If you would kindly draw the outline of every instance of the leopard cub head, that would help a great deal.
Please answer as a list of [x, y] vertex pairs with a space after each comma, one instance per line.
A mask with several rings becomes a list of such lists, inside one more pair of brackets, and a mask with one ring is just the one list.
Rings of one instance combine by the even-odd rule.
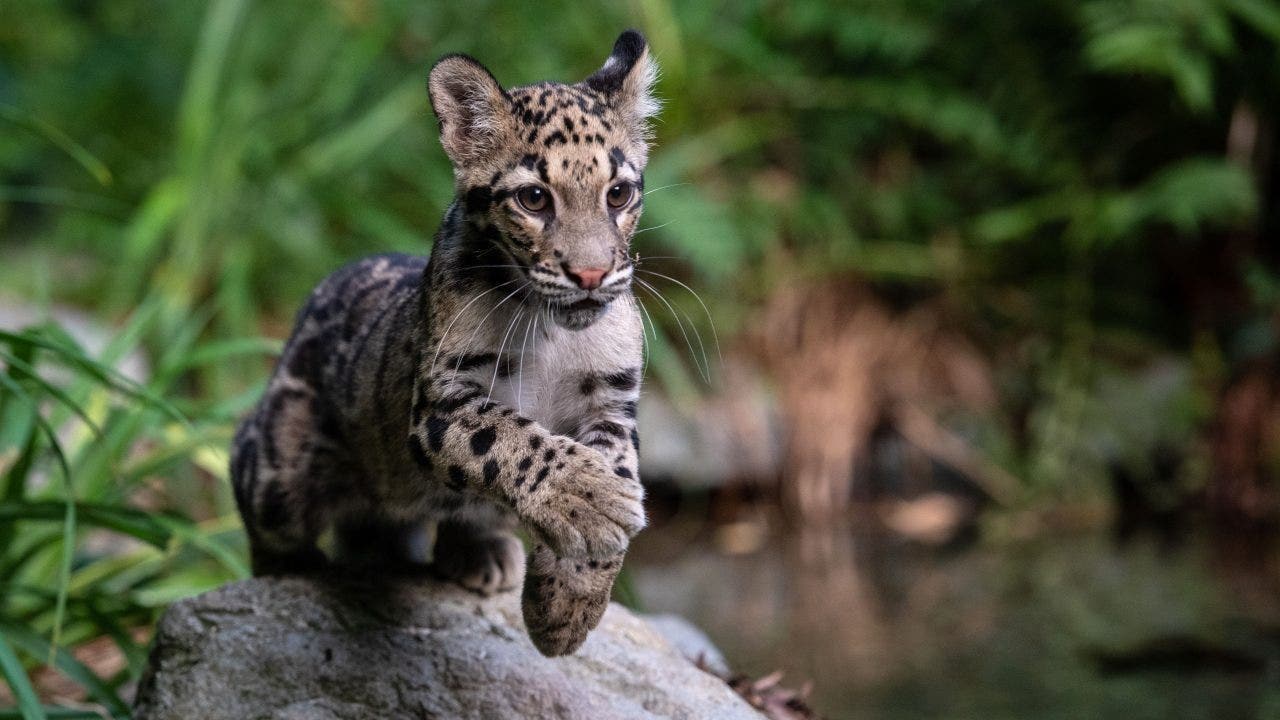
[[557, 323], [571, 329], [585, 328], [605, 313], [610, 302], [628, 292], [633, 271], [628, 249], [643, 207], [643, 174], [648, 158], [649, 120], [659, 109], [651, 90], [658, 71], [642, 35], [634, 30], [623, 32], [603, 66], [583, 81], [572, 85], [547, 82], [504, 90], [485, 67], [466, 55], [449, 55], [438, 61], [429, 74], [429, 94], [440, 125], [441, 142], [453, 165], [459, 203], [469, 227], [502, 250], [520, 280], [528, 281], [530, 297], [545, 302]]

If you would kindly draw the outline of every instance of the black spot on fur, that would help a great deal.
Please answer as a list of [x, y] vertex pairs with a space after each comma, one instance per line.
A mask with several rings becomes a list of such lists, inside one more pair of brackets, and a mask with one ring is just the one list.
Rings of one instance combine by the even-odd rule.
[[522, 416], [516, 418], [515, 422], [518, 427], [526, 427], [534, 422], [530, 419]]
[[262, 529], [269, 530], [281, 527], [287, 523], [289, 518], [288, 498], [281, 484], [277, 481], [269, 483], [263, 487], [259, 503], [258, 512], [259, 524]]
[[554, 448], [548, 448], [543, 457], [543, 463], [549, 463], [555, 458], [556, 452]]
[[634, 390], [638, 385], [638, 369], [632, 368], [603, 376], [603, 380], [615, 390], [624, 391]]
[[633, 428], [630, 433], [630, 438], [634, 449], [638, 454], [640, 447], [640, 442], [637, 430]]
[[616, 423], [608, 421], [602, 421], [592, 425], [590, 431], [603, 433], [618, 438], [623, 438], [627, 437], [626, 430], [620, 425]]
[[468, 214], [478, 214], [486, 212], [495, 202], [494, 195], [492, 188], [485, 186], [475, 186], [466, 191], [464, 198], [464, 206]]
[[529, 435], [529, 444], [532, 449], [536, 450], [541, 447], [542, 443], [541, 437], [537, 435]]
[[544, 466], [537, 474], [534, 482], [530, 488], [530, 492], [533, 492], [546, 478], [550, 471], [550, 468]]
[[596, 383], [595, 376], [591, 375], [587, 375], [581, 382], [579, 386], [580, 393], [584, 395], [590, 395], [594, 393], [596, 388]]
[[522, 474], [517, 476], [514, 482], [514, 486], [519, 487], [525, 482], [526, 476]]
[[438, 400], [433, 406], [438, 411], [447, 413], [452, 412], [480, 397], [481, 393], [479, 389], [473, 388], [462, 393]]
[[614, 469], [615, 474], [621, 477], [632, 479], [633, 475], [629, 469], [625, 467], [619, 466]]
[[556, 130], [547, 137], [544, 141], [544, 145], [549, 148], [554, 147], [557, 143], [568, 144], [568, 141], [564, 133], [559, 130]]
[[466, 482], [465, 472], [462, 467], [455, 465], [450, 465], [447, 470], [448, 478], [446, 486], [455, 491], [459, 491], [465, 488]]
[[425, 391], [426, 383], [420, 383], [415, 392], [411, 410], [411, 421], [414, 426], [420, 425], [427, 406], [427, 401]]
[[517, 466], [520, 471], [526, 471], [532, 466], [533, 462], [532, 456], [526, 456], [520, 460]]
[[249, 515], [249, 500], [256, 485], [257, 449], [257, 442], [248, 438], [241, 443], [232, 472], [233, 488], [237, 505], [243, 515]]
[[485, 464], [483, 468], [483, 477], [485, 484], [492, 484], [497, 477], [499, 472], [499, 466], [497, 461], [493, 459], [489, 459]]
[[446, 419], [437, 415], [433, 415], [427, 419], [427, 434], [429, 446], [433, 451], [438, 453], [442, 450], [445, 435], [451, 423]]
[[619, 148], [615, 147], [609, 150], [610, 168], [610, 180], [615, 178], [619, 167], [626, 163], [626, 157]]
[[431, 461], [424, 450], [421, 439], [417, 435], [412, 435], [407, 438], [407, 447], [413, 459], [418, 466], [429, 470], [432, 465]]
[[625, 416], [633, 420], [637, 417], [637, 403], [634, 401], [628, 401], [623, 404], [621, 410]]
[[470, 446], [473, 453], [478, 456], [482, 456], [489, 452], [497, 436], [496, 429], [490, 425], [477, 431], [470, 437]]
[[496, 362], [497, 358], [496, 354], [492, 353], [479, 353], [475, 354], [461, 354], [453, 357], [445, 361], [446, 366], [453, 366], [457, 372], [464, 372]]
[[320, 335], [315, 335], [306, 340], [293, 349], [287, 367], [289, 373], [295, 377], [312, 381], [317, 380], [321, 366], [322, 348]]

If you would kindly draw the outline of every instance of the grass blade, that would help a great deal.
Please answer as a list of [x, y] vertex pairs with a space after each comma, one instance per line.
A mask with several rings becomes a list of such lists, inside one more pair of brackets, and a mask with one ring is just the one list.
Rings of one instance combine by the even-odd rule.
[[56, 127], [20, 111], [16, 108], [0, 105], [0, 117], [45, 139], [68, 155], [80, 165], [103, 186], [111, 185], [112, 175], [107, 166], [84, 147]]
[[9, 623], [0, 623], [0, 632], [4, 635], [20, 649], [33, 657], [48, 656], [52, 658], [51, 664], [62, 673], [88, 691], [92, 697], [114, 714], [127, 716], [128, 708], [114, 690], [108, 686], [90, 669], [73, 656], [70, 652], [47, 641], [39, 635], [24, 627]]
[[[167, 547], [172, 534], [165, 524], [158, 522], [156, 517], [146, 512], [125, 507], [79, 502], [75, 506], [78, 522], [84, 525], [105, 528], [128, 535], [160, 549]], [[28, 501], [24, 502], [0, 502], [0, 523], [19, 521], [54, 521], [63, 517], [63, 503], [56, 501]]]
[[0, 359], [24, 373], [27, 379], [39, 386], [41, 390], [48, 394], [73, 412], [97, 435], [101, 436], [101, 431], [97, 424], [90, 418], [83, 408], [59, 388], [41, 377], [33, 366], [7, 352], [0, 351]]
[[0, 330], [0, 340], [10, 344], [31, 344], [51, 352], [51, 359], [73, 370], [80, 370], [108, 388], [132, 399], [142, 401], [164, 412], [178, 422], [187, 423], [187, 419], [171, 404], [112, 368], [94, 360], [70, 344], [50, 339], [30, 330], [23, 333], [16, 333]]
[[5, 634], [0, 633], [0, 673], [5, 679], [16, 700], [18, 709], [23, 720], [44, 720], [48, 717], [40, 703], [37, 695], [24, 668], [6, 639]]

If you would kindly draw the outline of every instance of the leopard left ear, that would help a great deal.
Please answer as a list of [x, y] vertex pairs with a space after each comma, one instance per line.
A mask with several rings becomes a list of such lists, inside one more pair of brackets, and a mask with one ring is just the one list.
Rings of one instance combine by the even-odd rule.
[[467, 55], [453, 54], [441, 58], [429, 72], [428, 91], [433, 109], [440, 123], [442, 145], [456, 168], [484, 160], [505, 143], [511, 130], [511, 117], [507, 109], [509, 98], [493, 76], [482, 64]]
[[635, 30], [627, 30], [620, 35], [615, 43], [611, 54], [602, 67], [584, 81], [588, 87], [607, 96], [612, 104], [640, 136], [648, 137], [648, 119], [658, 114], [660, 103], [653, 95], [653, 87], [658, 75], [658, 67], [651, 57], [646, 40], [641, 33]]

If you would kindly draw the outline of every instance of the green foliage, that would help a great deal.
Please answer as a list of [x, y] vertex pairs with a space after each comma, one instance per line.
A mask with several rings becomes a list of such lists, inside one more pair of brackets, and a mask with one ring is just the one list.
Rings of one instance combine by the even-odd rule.
[[[144, 385], [113, 371], [112, 364], [90, 357], [60, 326], [49, 324], [18, 332], [0, 331], [0, 560], [0, 665], [25, 717], [44, 717], [42, 708], [32, 702], [16, 651], [37, 662], [46, 662], [86, 689], [93, 701], [114, 716], [127, 716], [127, 707], [116, 694], [121, 683], [137, 679], [145, 658], [144, 643], [130, 630], [147, 626], [167, 602], [248, 575], [237, 524], [221, 481], [225, 479], [225, 451], [232, 417], [243, 407], [217, 407], [165, 400], [184, 372], [237, 355], [263, 353], [262, 343], [198, 343], [195, 327], [177, 339]], [[110, 637], [129, 664], [118, 676], [101, 678], [69, 653], [67, 647], [103, 635]], [[106, 355], [118, 358], [131, 351], [126, 338], [139, 335], [158, 315], [139, 312]], [[212, 518], [201, 523], [188, 518], [193, 511]], [[135, 505], [150, 496], [149, 507]]]

